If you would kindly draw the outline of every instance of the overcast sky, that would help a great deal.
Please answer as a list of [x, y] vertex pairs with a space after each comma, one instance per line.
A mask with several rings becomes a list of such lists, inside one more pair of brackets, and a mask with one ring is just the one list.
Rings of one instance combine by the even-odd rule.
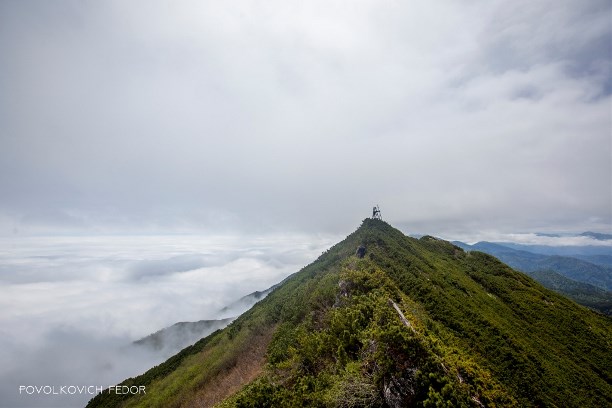
[[349, 233], [380, 203], [384, 218], [408, 233], [453, 234], [481, 231], [511, 232], [609, 230], [612, 221], [612, 51], [611, 6], [607, 0], [423, 1], [166, 1], [0, 0], [0, 234], [247, 232], [288, 231]]

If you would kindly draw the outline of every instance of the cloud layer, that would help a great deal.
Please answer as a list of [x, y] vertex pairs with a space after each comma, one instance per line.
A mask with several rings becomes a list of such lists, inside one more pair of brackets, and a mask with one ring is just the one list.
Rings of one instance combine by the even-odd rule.
[[173, 2], [161, 1], [53, 2], [1, 2], [0, 7], [0, 190], [0, 224], [3, 233], [97, 232], [163, 232], [283, 230], [346, 232], [355, 228], [374, 203], [380, 204], [385, 218], [410, 230], [429, 233], [462, 232], [489, 228], [503, 231], [608, 230], [612, 221], [611, 52], [610, 4], [604, 1], [496, 1], [328, 2]]
[[312, 261], [339, 237], [269, 235], [249, 238], [243, 237], [152, 236], [142, 237], [39, 237], [0, 239], [0, 402], [0, 407], [33, 406], [82, 406], [92, 395], [35, 396], [19, 395], [19, 385], [77, 385], [108, 386], [143, 372], [167, 358], [169, 350], [165, 349], [155, 352], [142, 348], [128, 347], [133, 341], [180, 321], [195, 321], [225, 317], [220, 308], [231, 304], [253, 291], [266, 289]]

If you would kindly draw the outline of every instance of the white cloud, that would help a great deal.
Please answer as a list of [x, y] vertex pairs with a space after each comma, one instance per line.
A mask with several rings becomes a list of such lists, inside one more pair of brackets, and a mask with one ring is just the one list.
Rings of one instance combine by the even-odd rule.
[[534, 233], [502, 233], [495, 231], [483, 231], [476, 234], [455, 234], [442, 237], [448, 240], [457, 240], [472, 244], [482, 241], [519, 244], [528, 245], [539, 245], [553, 247], [586, 247], [584, 246], [598, 247], [596, 252], [604, 254], [606, 251], [612, 254], [612, 240], [599, 240], [585, 236], [579, 236], [568, 234], [560, 234], [551, 236]]
[[52, 403], [64, 406], [82, 406], [85, 400], [72, 398], [58, 400], [25, 398], [18, 395], [18, 384], [55, 385], [87, 384], [107, 386], [142, 372], [163, 360], [167, 355], [126, 349], [130, 342], [180, 321], [195, 321], [220, 317], [220, 309], [254, 291], [267, 289], [312, 261], [339, 238], [335, 236], [286, 235], [247, 236], [216, 236], [209, 237], [195, 236], [24, 237], [0, 239], [0, 328], [0, 392], [3, 396], [0, 406], [48, 406]]

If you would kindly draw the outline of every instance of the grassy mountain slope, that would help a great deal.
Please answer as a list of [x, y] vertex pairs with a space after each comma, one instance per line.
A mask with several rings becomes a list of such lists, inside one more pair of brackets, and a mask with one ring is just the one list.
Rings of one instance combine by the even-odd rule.
[[[89, 407], [139, 406], [146, 407], [213, 406], [263, 407], [268, 406], [425, 406], [528, 406], [599, 407], [612, 405], [611, 367], [612, 325], [609, 319], [585, 309], [547, 289], [489, 255], [478, 252], [467, 253], [452, 244], [430, 237], [411, 239], [380, 220], [366, 219], [359, 229], [286, 281], [225, 329], [212, 334], [146, 373], [123, 383], [147, 386], [147, 395], [134, 396], [103, 393], [90, 401]], [[353, 254], [360, 245], [366, 246], [366, 256], [360, 260]]]
[[[511, 266], [526, 273], [544, 270], [552, 270], [568, 278], [593, 285], [609, 291], [612, 290], [612, 268], [608, 266], [592, 263], [575, 257], [554, 255], [545, 255], [522, 250], [518, 250], [504, 245], [486, 242], [480, 242], [473, 245], [454, 242], [463, 249], [480, 251], [491, 254]], [[599, 258], [605, 259], [604, 255]]]
[[528, 275], [540, 283], [547, 288], [562, 294], [580, 304], [612, 317], [612, 292], [607, 291], [592, 285], [570, 279], [551, 270], [542, 270], [528, 273]]
[[[494, 256], [511, 266], [525, 273], [549, 289], [566, 296], [578, 303], [591, 308], [607, 315], [612, 315], [612, 292], [605, 290], [605, 282], [612, 281], [612, 272], [606, 270], [606, 265], [596, 265], [574, 258], [539, 254], [507, 247], [499, 244], [482, 242], [472, 245], [459, 242], [453, 243], [466, 250], [478, 250]], [[604, 283], [603, 288], [584, 282], [590, 280], [593, 274], [597, 277], [596, 281]], [[571, 279], [564, 275], [576, 276], [581, 279]]]

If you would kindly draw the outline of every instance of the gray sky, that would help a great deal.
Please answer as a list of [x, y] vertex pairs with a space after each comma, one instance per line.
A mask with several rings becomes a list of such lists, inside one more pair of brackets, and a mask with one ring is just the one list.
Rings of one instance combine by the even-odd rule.
[[609, 1], [345, 1], [70, 1], [0, 0], [0, 234], [241, 232], [289, 231], [349, 233], [370, 213], [372, 205], [380, 203], [384, 218], [407, 232], [446, 234], [485, 231], [608, 231], [612, 223], [612, 104], [611, 99], [612, 33]]

